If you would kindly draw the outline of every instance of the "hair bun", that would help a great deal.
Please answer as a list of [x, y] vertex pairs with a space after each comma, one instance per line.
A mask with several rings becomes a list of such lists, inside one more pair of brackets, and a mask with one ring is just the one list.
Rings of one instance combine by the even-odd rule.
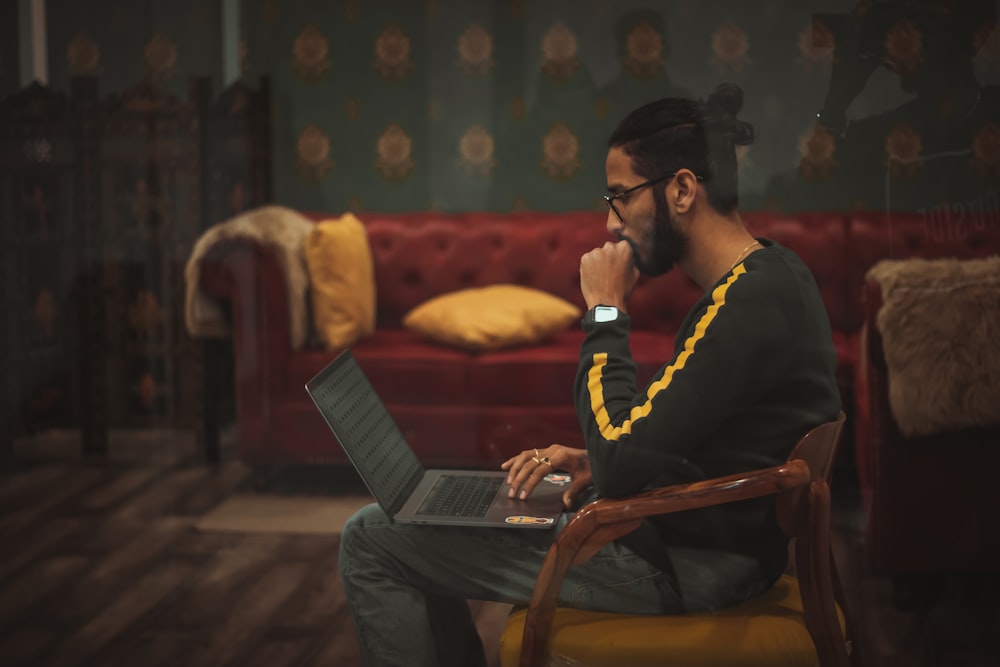
[[709, 95], [706, 104], [706, 110], [711, 115], [735, 117], [741, 110], [743, 105], [743, 91], [738, 85], [730, 83], [724, 83], [717, 86], [716, 90]]
[[744, 145], [752, 143], [754, 139], [753, 126], [745, 121], [738, 120], [736, 116], [743, 108], [743, 91], [738, 85], [731, 83], [724, 83], [717, 86], [714, 92], [710, 94], [705, 104], [704, 113], [706, 126], [720, 133], [734, 145]]

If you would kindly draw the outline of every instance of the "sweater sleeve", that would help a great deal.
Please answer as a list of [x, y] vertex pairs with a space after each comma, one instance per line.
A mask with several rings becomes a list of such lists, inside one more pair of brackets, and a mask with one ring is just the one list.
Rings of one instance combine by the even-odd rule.
[[766, 390], [777, 375], [775, 358], [791, 356], [788, 316], [766, 277], [739, 265], [704, 298], [687, 331], [677, 332], [685, 338], [671, 361], [661, 368], [643, 392], [636, 389], [635, 366], [628, 348], [629, 321], [587, 324], [575, 386], [577, 410], [589, 454], [595, 487], [601, 496], [618, 496], [638, 492], [654, 480], [677, 474], [694, 450], [734, 413], [745, 408], [749, 397]]

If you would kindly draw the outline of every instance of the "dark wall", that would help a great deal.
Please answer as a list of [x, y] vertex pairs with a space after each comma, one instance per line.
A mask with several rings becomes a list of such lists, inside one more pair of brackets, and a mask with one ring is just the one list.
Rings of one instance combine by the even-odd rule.
[[[737, 82], [746, 91], [745, 118], [756, 124], [759, 141], [740, 155], [742, 204], [745, 209], [927, 209], [955, 205], [996, 208], [1000, 163], [1000, 37], [994, 29], [994, 0], [844, 1], [746, 0], [423, 0], [243, 0], [240, 4], [241, 65], [249, 82], [271, 74], [274, 94], [273, 135], [275, 197], [280, 202], [301, 208], [329, 210], [583, 209], [601, 206], [606, 135], [627, 109], [668, 94], [706, 95], [721, 81]], [[151, 0], [143, 3], [97, 0], [50, 0], [48, 8], [51, 82], [63, 89], [71, 71], [98, 71], [102, 93], [117, 91], [151, 75], [182, 95], [187, 75], [206, 74], [221, 82], [222, 19], [218, 3], [207, 0]], [[817, 127], [816, 112], [826, 108], [825, 125]]]
[[18, 33], [19, 25], [18, 2], [0, 2], [0, 98], [10, 95], [20, 87], [19, 37]]

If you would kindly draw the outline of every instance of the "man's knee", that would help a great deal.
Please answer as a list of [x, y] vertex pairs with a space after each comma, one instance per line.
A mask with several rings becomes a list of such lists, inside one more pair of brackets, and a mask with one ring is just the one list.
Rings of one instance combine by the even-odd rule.
[[370, 504], [361, 509], [348, 519], [342, 531], [340, 550], [342, 556], [355, 552], [359, 549], [363, 549], [365, 544], [369, 542], [368, 530], [373, 526], [389, 524], [390, 520], [377, 504]]

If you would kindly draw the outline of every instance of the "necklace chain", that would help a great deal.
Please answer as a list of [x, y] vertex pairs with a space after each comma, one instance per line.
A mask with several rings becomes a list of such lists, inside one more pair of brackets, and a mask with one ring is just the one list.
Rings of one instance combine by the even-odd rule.
[[735, 267], [742, 258], [743, 258], [744, 254], [754, 246], [759, 244], [758, 240], [754, 239], [751, 243], [741, 250], [732, 264], [730, 270]]

